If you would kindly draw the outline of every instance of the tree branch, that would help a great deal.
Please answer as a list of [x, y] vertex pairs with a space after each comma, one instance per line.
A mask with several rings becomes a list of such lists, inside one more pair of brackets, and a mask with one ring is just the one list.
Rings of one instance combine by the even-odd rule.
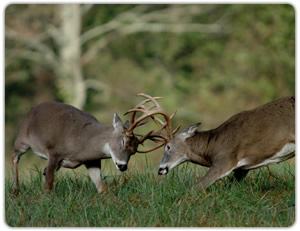
[[94, 38], [102, 35], [108, 32], [109, 32], [113, 31], [124, 25], [121, 21], [126, 20], [136, 20], [138, 14], [143, 11], [149, 8], [149, 6], [147, 5], [139, 5], [135, 7], [118, 15], [113, 19], [109, 22], [98, 26], [91, 29], [87, 31], [80, 36], [81, 44], [82, 45]]
[[19, 58], [33, 61], [39, 63], [44, 63], [43, 56], [38, 52], [33, 51], [29, 50], [19, 49], [7, 49], [6, 52], [7, 56], [6, 54], [5, 66], [7, 66], [9, 65], [17, 59], [15, 58]]
[[45, 37], [44, 33], [43, 35], [35, 36], [35, 38], [26, 38], [20, 34], [13, 30], [9, 28], [6, 28], [5, 32], [5, 36], [10, 39], [12, 39], [23, 44], [24, 45], [30, 47], [30, 48], [35, 50], [41, 54], [47, 62], [55, 68], [59, 67], [60, 63], [56, 60], [58, 59], [53, 50], [51, 50], [48, 46], [41, 42]]
[[82, 34], [80, 38], [81, 42], [81, 46], [82, 45], [88, 41], [96, 37], [113, 30], [117, 29], [121, 25], [119, 22], [113, 21], [108, 22], [110, 23], [103, 24], [99, 26], [95, 27], [94, 28], [89, 30], [83, 34]]
[[101, 36], [84, 54], [82, 63], [85, 64], [95, 57], [100, 50], [105, 47], [110, 40], [115, 38], [112, 35], [113, 32], [118, 32], [125, 35], [141, 32], [146, 32], [159, 33], [163, 32], [180, 33], [192, 32], [197, 33], [219, 33], [223, 32], [223, 27], [218, 23], [208, 24], [190, 23], [188, 22], [179, 24], [175, 22], [179, 19], [187, 21], [187, 19], [192, 19], [195, 15], [204, 14], [211, 10], [213, 7], [207, 7], [204, 9], [197, 7], [197, 5], [188, 5], [184, 7], [178, 7], [177, 5], [162, 9], [156, 10], [146, 13], [144, 12], [149, 9], [152, 5], [139, 5], [129, 10], [122, 13], [117, 16], [109, 22], [98, 26], [86, 32], [80, 37], [81, 41], [81, 45], [96, 37]]
[[95, 90], [103, 93], [104, 101], [108, 100], [111, 94], [111, 90], [110, 86], [107, 85], [100, 81], [93, 79], [86, 79], [85, 82], [86, 88], [94, 89]]
[[201, 24], [191, 24], [193, 23], [185, 24], [176, 24], [156, 23], [134, 23], [134, 24], [121, 28], [120, 32], [124, 34], [130, 34], [138, 32], [154, 32], [158, 33], [163, 32], [170, 32], [177, 33], [192, 32], [213, 33], [217, 33], [221, 32], [222, 28], [219, 25], [215, 24], [207, 24], [209, 25]]
[[98, 54], [100, 50], [106, 46], [110, 39], [106, 36], [105, 38], [100, 39], [95, 43], [94, 43], [92, 47], [87, 50], [82, 56], [82, 65], [84, 65], [88, 63]]

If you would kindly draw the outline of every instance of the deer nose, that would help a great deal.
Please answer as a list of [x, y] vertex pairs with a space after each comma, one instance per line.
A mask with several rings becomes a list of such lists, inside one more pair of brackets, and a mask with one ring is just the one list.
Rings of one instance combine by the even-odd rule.
[[118, 164], [117, 166], [120, 171], [123, 172], [126, 170], [127, 170], [127, 165], [125, 164], [119, 164], [121, 165]]
[[159, 168], [158, 173], [159, 175], [163, 175], [168, 173], [168, 167], [164, 167], [166, 168]]

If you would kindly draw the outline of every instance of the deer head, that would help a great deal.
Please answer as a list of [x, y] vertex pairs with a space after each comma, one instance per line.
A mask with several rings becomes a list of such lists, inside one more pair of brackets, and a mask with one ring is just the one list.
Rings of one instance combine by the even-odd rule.
[[136, 136], [133, 135], [128, 137], [127, 132], [130, 126], [127, 120], [124, 124], [121, 119], [117, 113], [115, 113], [113, 118], [112, 131], [105, 134], [108, 135], [102, 139], [105, 139], [105, 143], [103, 147], [103, 152], [110, 156], [115, 164], [117, 169], [123, 172], [127, 169], [127, 164], [129, 160], [130, 156], [136, 153], [139, 142]]
[[169, 139], [165, 146], [164, 155], [159, 167], [158, 174], [163, 175], [168, 173], [168, 171], [186, 161], [187, 159], [187, 155], [191, 147], [187, 144], [186, 139], [193, 137], [196, 134], [198, 127], [201, 123], [196, 124], [182, 130], [179, 133], [175, 134], [173, 138]]

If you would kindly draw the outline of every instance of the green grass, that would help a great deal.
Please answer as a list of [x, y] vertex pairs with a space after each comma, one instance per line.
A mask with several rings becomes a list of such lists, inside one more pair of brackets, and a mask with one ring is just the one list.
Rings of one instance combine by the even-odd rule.
[[57, 172], [52, 193], [44, 192], [44, 178], [41, 170], [32, 171], [29, 178], [21, 178], [20, 191], [18, 197], [12, 196], [13, 177], [11, 173], [7, 174], [5, 184], [5, 218], [8, 226], [23, 226], [38, 227], [42, 226], [77, 227], [93, 226], [102, 227], [126, 227], [130, 226], [147, 227], [151, 226], [184, 227], [226, 227], [230, 226], [237, 227], [281, 227], [291, 226], [295, 220], [295, 164], [287, 162], [270, 167], [270, 171], [266, 168], [261, 168], [250, 172], [244, 181], [239, 183], [227, 177], [210, 186], [206, 193], [202, 193], [196, 188], [190, 188], [197, 178], [204, 174], [204, 168], [191, 164], [184, 164], [178, 168], [174, 169], [166, 176], [158, 176], [150, 167], [140, 172], [131, 169], [123, 174], [121, 178], [117, 176], [107, 176], [105, 180], [107, 184], [112, 183], [110, 187], [102, 194], [98, 195], [95, 187], [87, 175], [74, 173], [71, 175]]

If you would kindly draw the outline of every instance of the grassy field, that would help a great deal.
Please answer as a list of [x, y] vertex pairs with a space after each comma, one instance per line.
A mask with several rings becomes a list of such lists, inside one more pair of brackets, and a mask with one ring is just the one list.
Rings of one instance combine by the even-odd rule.
[[20, 192], [17, 197], [12, 195], [13, 177], [11, 172], [6, 174], [5, 187], [5, 218], [8, 226], [51, 227], [83, 227], [87, 226], [108, 227], [129, 227], [133, 226], [144, 227], [154, 227], [158, 226], [169, 227], [269, 227], [282, 227], [291, 226], [295, 220], [295, 165], [293, 161], [279, 164], [268, 168], [264, 167], [250, 172], [246, 179], [239, 183], [234, 180], [230, 176], [218, 181], [209, 188], [206, 193], [201, 193], [195, 188], [189, 188], [197, 179], [205, 173], [205, 168], [187, 163], [173, 170], [167, 176], [159, 176], [150, 167], [138, 172], [132, 168], [120, 176], [118, 175], [105, 177], [105, 182], [112, 185], [102, 194], [97, 194], [96, 188], [86, 174], [74, 172], [60, 172], [56, 174], [54, 190], [50, 193], [44, 191], [44, 179], [41, 169], [32, 170], [28, 177], [21, 177]]

